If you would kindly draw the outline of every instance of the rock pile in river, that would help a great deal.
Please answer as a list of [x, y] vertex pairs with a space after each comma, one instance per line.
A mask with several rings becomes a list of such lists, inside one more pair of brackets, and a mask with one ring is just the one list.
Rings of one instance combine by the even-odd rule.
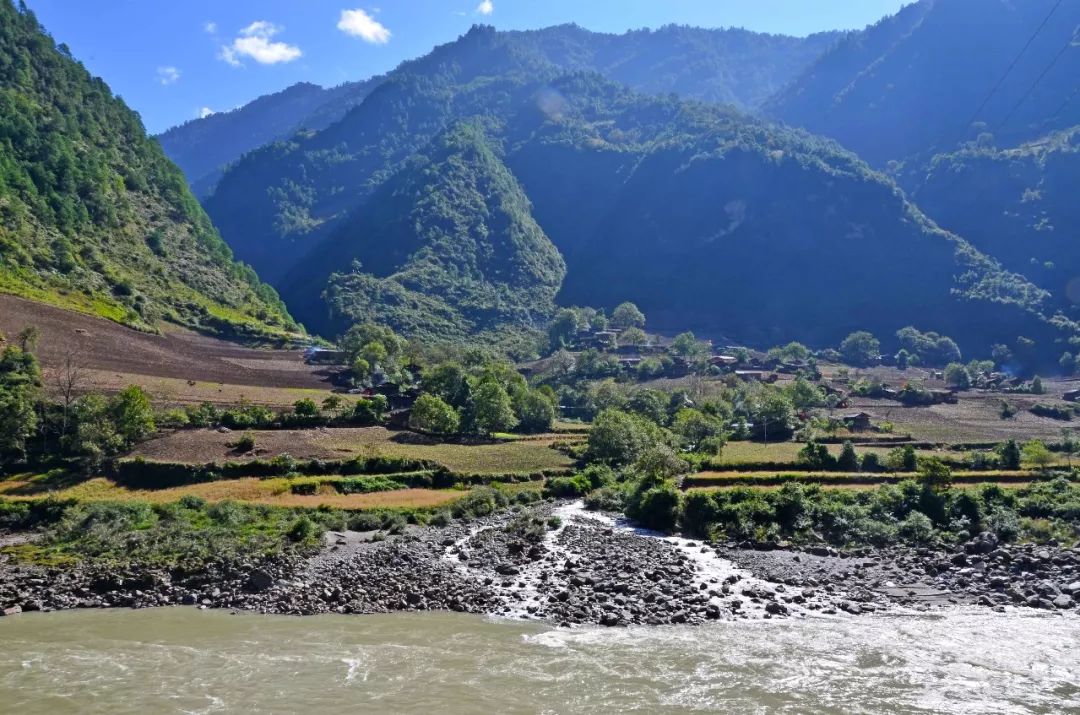
[[1080, 603], [1080, 549], [999, 543], [989, 532], [952, 548], [899, 548], [840, 552], [821, 545], [803, 548], [738, 548], [733, 544], [715, 548], [702, 543], [636, 532], [608, 518], [587, 515], [566, 505], [540, 504], [524, 510], [442, 528], [414, 528], [403, 535], [381, 539], [369, 533], [330, 534], [324, 549], [314, 557], [291, 554], [258, 561], [216, 561], [191, 570], [131, 566], [120, 570], [93, 566], [41, 568], [0, 563], [0, 613], [77, 608], [189, 605], [287, 614], [368, 613], [408, 610], [450, 610], [546, 620], [559, 624], [693, 624], [718, 619], [785, 616], [822, 612], [868, 613], [896, 605], [925, 608], [958, 603], [1071, 611]]

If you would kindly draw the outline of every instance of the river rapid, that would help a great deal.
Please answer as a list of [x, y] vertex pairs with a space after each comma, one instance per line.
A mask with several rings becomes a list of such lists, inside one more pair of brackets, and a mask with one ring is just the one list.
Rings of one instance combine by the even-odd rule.
[[451, 613], [296, 617], [243, 614], [188, 608], [85, 610], [0, 618], [0, 712], [27, 715], [69, 713], [584, 713], [607, 712], [685, 713], [1080, 713], [1080, 618], [1031, 612], [996, 613], [982, 610], [722, 622], [698, 626], [561, 629], [542, 624]]

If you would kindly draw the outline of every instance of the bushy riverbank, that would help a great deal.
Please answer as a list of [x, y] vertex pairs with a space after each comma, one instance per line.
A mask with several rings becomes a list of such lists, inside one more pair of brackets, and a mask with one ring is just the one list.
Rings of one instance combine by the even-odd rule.
[[[155, 511], [153, 520], [138, 510], [70, 505], [58, 515], [39, 505], [35, 519], [55, 519], [40, 531], [7, 536], [5, 562], [0, 563], [0, 607], [11, 611], [103, 607], [142, 607], [179, 604], [290, 614], [449, 610], [545, 620], [559, 624], [690, 624], [722, 619], [800, 616], [816, 613], [869, 613], [897, 606], [926, 609], [957, 603], [1070, 611], [1080, 597], [1080, 550], [1058, 546], [1009, 545], [988, 531], [963, 542], [916, 547], [859, 548], [839, 551], [823, 545], [785, 548], [783, 544], [723, 542], [716, 545], [637, 530], [612, 515], [584, 512], [579, 502], [546, 502], [512, 506], [487, 490], [475, 493], [456, 514], [414, 516], [412, 525], [400, 514], [341, 522], [336, 512], [298, 514], [257, 508], [219, 509], [193, 503]], [[63, 535], [79, 533], [78, 550], [61, 548]], [[223, 535], [233, 528], [250, 536], [226, 546]], [[24, 550], [38, 558], [15, 562]], [[188, 558], [159, 558], [186, 550]], [[193, 523], [202, 525], [196, 537], [187, 531]], [[153, 524], [129, 520], [139, 513]]]

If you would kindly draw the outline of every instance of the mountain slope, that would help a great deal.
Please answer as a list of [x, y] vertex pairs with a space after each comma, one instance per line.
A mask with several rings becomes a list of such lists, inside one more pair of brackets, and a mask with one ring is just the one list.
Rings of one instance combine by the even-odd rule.
[[734, 105], [743, 109], [754, 109], [793, 80], [844, 34], [837, 32], [818, 33], [804, 38], [758, 33], [736, 28], [710, 29], [670, 25], [655, 30], [643, 29], [619, 35], [591, 32], [575, 25], [563, 25], [539, 30], [504, 33], [514, 42], [537, 52], [554, 65], [567, 70], [591, 71], [645, 93], [652, 94], [674, 93], [682, 97]]
[[[299, 303], [312, 295], [308, 283], [312, 276], [328, 277], [327, 298], [332, 328], [339, 332], [354, 322], [382, 322], [410, 335], [437, 340], [462, 340], [471, 335], [488, 336], [488, 342], [497, 342], [504, 327], [542, 328], [554, 311], [554, 299], [565, 273], [564, 261], [531, 216], [529, 203], [517, 182], [491, 149], [478, 126], [456, 125], [436, 139], [374, 194], [367, 206], [293, 271], [300, 281], [285, 291]], [[358, 261], [353, 272], [335, 272], [351, 260]]]
[[[511, 36], [479, 28], [394, 72], [366, 101], [327, 130], [251, 153], [229, 170], [207, 207], [240, 255], [272, 274], [303, 319], [323, 321], [328, 313], [317, 301], [334, 272], [359, 258], [358, 270], [332, 280], [328, 294], [335, 314], [394, 321], [409, 333], [447, 335], [532, 325], [533, 316], [515, 310], [476, 322], [470, 317], [485, 305], [501, 307], [487, 287], [505, 284], [545, 296], [553, 270], [538, 271], [511, 285], [491, 272], [492, 264], [472, 259], [489, 202], [452, 199], [482, 184], [471, 176], [500, 175], [506, 166], [533, 206], [529, 218], [524, 197], [511, 200], [521, 227], [535, 221], [565, 259], [566, 273], [557, 301], [610, 307], [627, 298], [644, 307], [654, 328], [731, 335], [757, 342], [798, 339], [820, 345], [834, 344], [850, 330], [864, 327], [886, 335], [909, 323], [945, 332], [975, 347], [1011, 341], [1020, 333], [1044, 342], [1057, 336], [1041, 315], [1047, 293], [929, 222], [891, 181], [833, 143], [705, 104], [641, 95], [590, 73], [566, 73]], [[462, 120], [481, 128], [494, 159], [481, 162], [484, 171], [453, 178], [458, 189], [435, 190], [437, 172], [453, 172], [431, 140]], [[541, 240], [515, 245], [529, 263], [549, 266]], [[428, 213], [438, 230], [415, 218], [429, 191], [450, 209]], [[417, 281], [413, 266], [439, 266], [433, 281]], [[462, 295], [451, 276], [464, 276], [480, 290]], [[435, 265], [418, 259], [431, 245], [438, 255]], [[500, 197], [519, 193], [507, 176]], [[431, 314], [409, 326], [398, 308], [412, 316]], [[439, 167], [425, 180], [416, 179], [424, 166]]]
[[[953, 151], [959, 142], [974, 139], [982, 132], [991, 132], [1001, 145], [1009, 145], [1080, 122], [1080, 102], [1065, 102], [1075, 89], [1075, 79], [1080, 73], [1080, 49], [1069, 44], [1080, 21], [1080, 1], [1064, 0], [1040, 32], [1034, 34], [1058, 0], [922, 0], [862, 32], [849, 35], [813, 64], [798, 80], [767, 103], [764, 111], [786, 122], [831, 137], [875, 165], [921, 153]], [[997, 84], [1033, 34], [1035, 38], [1003, 82]]]
[[1080, 264], [1080, 206], [1076, 201], [1076, 188], [1080, 180], [1080, 125], [1012, 148], [972, 145], [954, 153], [937, 155], [926, 165], [916, 165], [900, 176], [916, 201], [943, 226], [966, 237], [983, 251], [999, 258], [1008, 268], [1032, 277], [1051, 291], [1058, 306], [1073, 316], [1080, 301], [1077, 268]]
[[[843, 33], [820, 33], [804, 38], [762, 34], [739, 29], [709, 29], [669, 26], [654, 30], [631, 31], [621, 35], [590, 32], [573, 24], [532, 31], [507, 33], [518, 44], [562, 69], [593, 71], [647, 93], [668, 93], [752, 109], [790, 82]], [[188, 121], [158, 136], [167, 154], [182, 168], [197, 195], [204, 198], [211, 193], [224, 167], [247, 152], [274, 141], [285, 140], [300, 129], [320, 130], [339, 120], [382, 81], [382, 76], [329, 89], [304, 82], [260, 98], [238, 109]]]
[[161, 318], [224, 335], [272, 334], [296, 328], [274, 291], [258, 281], [252, 269], [239, 265], [187, 188], [181, 173], [166, 159], [157, 143], [147, 137], [138, 116], [112, 95], [107, 85], [70, 57], [65, 45], [56, 46], [29, 12], [18, 12], [10, 0], [0, 0], [0, 290], [98, 314], [134, 326], [151, 329]]
[[168, 130], [157, 137], [167, 155], [181, 168], [196, 194], [203, 198], [211, 193], [226, 166], [247, 152], [269, 143], [287, 138], [300, 129], [319, 130], [337, 121], [350, 109], [361, 102], [380, 80], [374, 79], [347, 83], [328, 89], [309, 83], [298, 83], [279, 92], [261, 97], [239, 108], [191, 120]]

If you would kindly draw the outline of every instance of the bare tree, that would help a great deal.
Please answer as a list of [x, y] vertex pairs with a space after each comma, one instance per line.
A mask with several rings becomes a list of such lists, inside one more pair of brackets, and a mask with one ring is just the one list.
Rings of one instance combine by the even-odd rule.
[[61, 439], [67, 436], [69, 425], [71, 409], [85, 382], [86, 375], [81, 362], [82, 350], [81, 346], [67, 348], [58, 368], [53, 372], [52, 379], [53, 384], [62, 406], [62, 416]]

